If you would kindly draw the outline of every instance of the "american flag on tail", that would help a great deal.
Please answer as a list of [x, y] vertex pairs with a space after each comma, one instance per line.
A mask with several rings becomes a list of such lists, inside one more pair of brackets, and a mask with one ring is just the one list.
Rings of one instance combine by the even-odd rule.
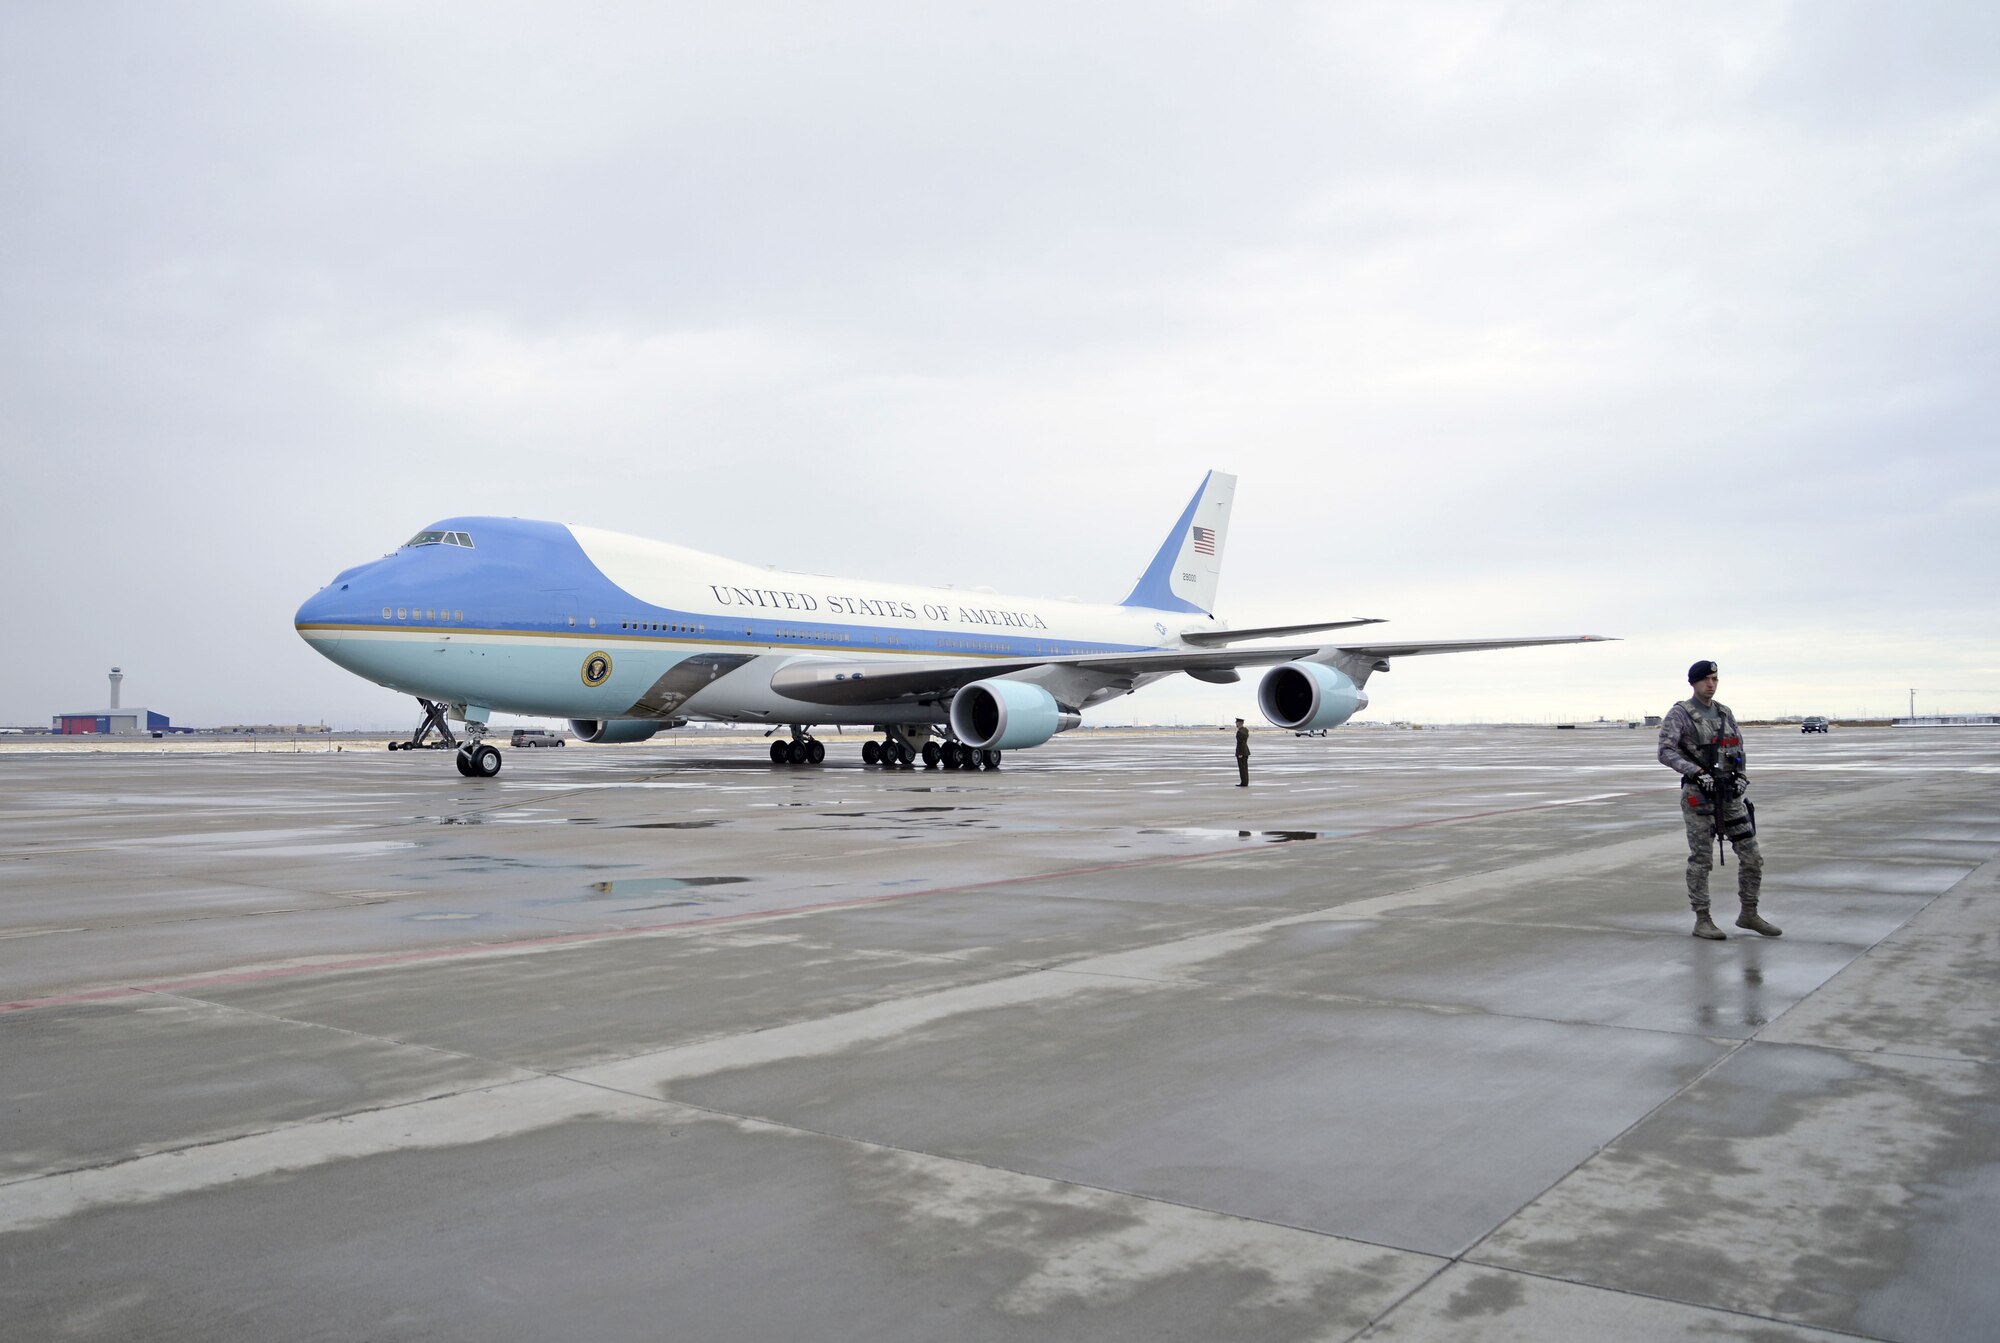
[[1194, 548], [1197, 553], [1211, 556], [1215, 555], [1215, 531], [1199, 526], [1193, 526], [1192, 533]]

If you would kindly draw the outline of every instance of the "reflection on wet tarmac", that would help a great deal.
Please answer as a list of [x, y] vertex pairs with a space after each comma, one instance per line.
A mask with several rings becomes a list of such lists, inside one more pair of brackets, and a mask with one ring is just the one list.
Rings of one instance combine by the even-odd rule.
[[1230, 830], [1215, 828], [1176, 827], [1140, 829], [1137, 833], [1143, 835], [1163, 835], [1200, 839], [1230, 839], [1249, 840], [1265, 843], [1282, 843], [1340, 837], [1353, 832], [1342, 830]]
[[677, 890], [749, 882], [750, 878], [739, 876], [699, 876], [682, 878], [664, 877], [623, 879], [590, 883], [588, 888], [600, 894], [585, 899], [615, 898]]

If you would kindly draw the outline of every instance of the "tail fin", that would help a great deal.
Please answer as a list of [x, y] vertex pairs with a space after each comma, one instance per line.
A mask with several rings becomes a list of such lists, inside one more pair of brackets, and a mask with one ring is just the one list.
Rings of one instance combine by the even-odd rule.
[[1121, 605], [1212, 614], [1227, 535], [1236, 476], [1211, 470], [1131, 593]]

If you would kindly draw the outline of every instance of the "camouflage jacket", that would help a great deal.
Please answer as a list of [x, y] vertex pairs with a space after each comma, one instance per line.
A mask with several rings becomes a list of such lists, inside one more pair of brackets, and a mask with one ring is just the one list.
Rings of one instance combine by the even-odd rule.
[[1684, 777], [1690, 778], [1707, 768], [1701, 762], [1702, 748], [1718, 742], [1735, 761], [1734, 770], [1741, 772], [1745, 758], [1742, 746], [1740, 728], [1731, 710], [1717, 700], [1711, 705], [1719, 714], [1719, 726], [1711, 726], [1693, 711], [1694, 699], [1675, 703], [1665, 717], [1659, 730], [1657, 755], [1660, 762]]

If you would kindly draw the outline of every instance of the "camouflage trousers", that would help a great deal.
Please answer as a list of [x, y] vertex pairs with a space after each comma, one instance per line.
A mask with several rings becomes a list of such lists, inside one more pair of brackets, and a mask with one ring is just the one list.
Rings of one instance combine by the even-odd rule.
[[[1717, 846], [1712, 829], [1712, 815], [1687, 804], [1684, 796], [1681, 806], [1689, 848], [1686, 877], [1689, 901], [1695, 913], [1704, 913], [1710, 909], [1709, 879], [1714, 863]], [[1758, 903], [1764, 862], [1755, 836], [1742, 841], [1730, 841], [1738, 862], [1737, 879], [1739, 901], [1747, 907]], [[1744, 802], [1737, 798], [1729, 803], [1725, 817], [1733, 819], [1744, 814]]]

